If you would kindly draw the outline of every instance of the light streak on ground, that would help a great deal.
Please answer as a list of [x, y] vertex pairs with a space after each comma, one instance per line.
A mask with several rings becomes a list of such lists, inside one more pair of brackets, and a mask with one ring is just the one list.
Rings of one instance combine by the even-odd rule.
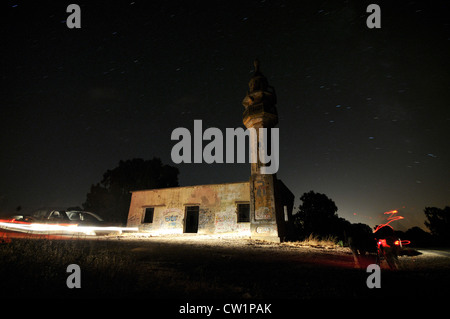
[[94, 235], [111, 233], [134, 232], [138, 231], [138, 227], [127, 227], [105, 226], [80, 226], [76, 224], [57, 224], [35, 223], [30, 223], [11, 220], [0, 220], [0, 229], [16, 232], [41, 235], [75, 235], [79, 234], [84, 235]]

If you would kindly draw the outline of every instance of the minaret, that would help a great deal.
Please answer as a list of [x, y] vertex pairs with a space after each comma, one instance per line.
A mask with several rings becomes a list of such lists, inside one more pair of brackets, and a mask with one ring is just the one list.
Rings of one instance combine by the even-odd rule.
[[[259, 151], [258, 153], [258, 161], [251, 164], [250, 191], [250, 211], [251, 233], [252, 238], [261, 239], [279, 242], [282, 235], [279, 225], [283, 223], [283, 213], [276, 204], [276, 196], [277, 179], [275, 174], [262, 174], [260, 169], [264, 164], [259, 159]], [[255, 70], [253, 75], [249, 82], [249, 90], [242, 103], [245, 108], [243, 115], [243, 123], [248, 129], [255, 128], [257, 135], [257, 145], [253, 145], [254, 139], [250, 139], [250, 147], [262, 147], [260, 140], [260, 134], [266, 134], [259, 128], [266, 128], [267, 140], [267, 148], [271, 146], [270, 137], [270, 129], [274, 127], [278, 122], [278, 118], [276, 106], [276, 96], [274, 88], [269, 85], [266, 77], [261, 73], [259, 61], [255, 60], [254, 64]]]

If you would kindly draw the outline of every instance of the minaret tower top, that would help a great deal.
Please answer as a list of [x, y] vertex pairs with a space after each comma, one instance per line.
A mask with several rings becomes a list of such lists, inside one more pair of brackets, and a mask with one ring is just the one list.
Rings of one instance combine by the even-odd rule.
[[245, 125], [248, 127], [247, 123], [251, 118], [258, 117], [264, 118], [264, 123], [262, 127], [273, 127], [278, 123], [278, 119], [276, 106], [277, 100], [275, 90], [272, 86], [270, 86], [266, 77], [262, 73], [260, 69], [260, 63], [257, 59], [253, 62], [255, 68], [254, 73], [249, 82], [249, 89], [242, 103], [245, 108], [243, 119]]

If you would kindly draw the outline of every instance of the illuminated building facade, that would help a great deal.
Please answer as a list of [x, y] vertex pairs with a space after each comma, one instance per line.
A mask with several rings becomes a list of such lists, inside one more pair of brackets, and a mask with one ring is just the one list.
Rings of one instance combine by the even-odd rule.
[[[259, 156], [257, 161], [251, 163], [251, 175], [249, 181], [243, 182], [192, 186], [135, 191], [132, 194], [127, 227], [138, 227], [140, 231], [156, 234], [178, 234], [187, 233], [210, 234], [231, 234], [278, 242], [289, 236], [292, 223], [292, 215], [294, 196], [281, 180], [277, 179], [276, 174], [263, 174], [261, 168], [268, 164], [260, 161]], [[260, 134], [267, 134], [266, 140], [271, 141], [271, 130], [278, 122], [275, 91], [268, 83], [267, 78], [259, 71], [259, 63], [255, 60], [255, 71], [249, 83], [249, 90], [243, 101], [245, 109], [243, 115], [243, 123], [248, 129], [254, 128], [258, 135], [257, 141], [262, 141]], [[261, 147], [261, 143], [257, 142], [257, 147]], [[265, 127], [268, 130], [258, 130]], [[267, 147], [273, 144], [268, 142]]]

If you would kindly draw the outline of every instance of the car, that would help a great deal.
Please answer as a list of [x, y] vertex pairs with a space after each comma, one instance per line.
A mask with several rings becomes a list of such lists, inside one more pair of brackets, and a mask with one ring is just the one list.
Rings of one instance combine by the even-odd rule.
[[57, 209], [42, 209], [34, 212], [30, 215], [22, 216], [15, 216], [16, 221], [22, 221], [36, 223], [61, 224], [76, 224], [82, 226], [104, 226], [105, 224], [104, 220], [99, 216], [91, 212], [83, 211], [69, 211]]
[[103, 219], [99, 216], [98, 215], [91, 212], [83, 211], [67, 211], [66, 214], [69, 219], [72, 223], [74, 220], [77, 224], [82, 225], [89, 225], [94, 226], [101, 225], [105, 225], [105, 223]]
[[68, 233], [80, 233], [100, 235], [112, 235], [121, 234], [121, 229], [104, 221], [101, 217], [94, 213], [85, 211], [58, 209], [39, 209], [31, 214], [22, 216], [14, 216], [13, 220], [20, 223], [40, 226], [39, 231], [45, 231], [48, 229], [44, 226], [48, 224], [49, 230], [54, 231], [54, 229]]

